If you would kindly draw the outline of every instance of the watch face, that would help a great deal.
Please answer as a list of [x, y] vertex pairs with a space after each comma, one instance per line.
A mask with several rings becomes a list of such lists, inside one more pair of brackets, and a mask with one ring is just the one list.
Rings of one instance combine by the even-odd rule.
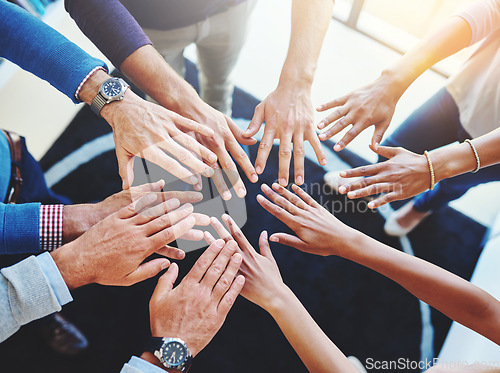
[[105, 81], [102, 86], [102, 92], [107, 96], [111, 98], [111, 97], [115, 97], [119, 95], [122, 91], [122, 86], [120, 82], [116, 80], [111, 79], [106, 81]]
[[186, 357], [187, 352], [185, 347], [179, 342], [175, 341], [168, 343], [163, 352], [163, 358], [169, 365], [173, 366], [177, 366], [183, 363]]

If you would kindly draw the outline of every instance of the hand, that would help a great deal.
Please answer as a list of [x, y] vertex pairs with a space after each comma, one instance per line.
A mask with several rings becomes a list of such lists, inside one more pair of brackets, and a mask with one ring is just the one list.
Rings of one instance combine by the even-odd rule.
[[374, 209], [393, 201], [406, 199], [426, 191], [430, 185], [430, 171], [425, 155], [419, 155], [400, 147], [396, 148], [379, 146], [378, 149], [370, 148], [379, 155], [388, 158], [388, 160], [380, 163], [356, 168], [351, 170], [343, 171], [340, 174], [341, 177], [355, 177], [364, 176], [364, 178], [339, 187], [339, 192], [343, 194], [347, 193], [348, 198], [354, 199], [381, 193], [385, 194], [368, 203], [369, 208]]
[[[277, 264], [272, 254], [267, 237], [267, 232], [263, 231], [260, 236], [259, 240], [260, 254], [253, 248], [232, 218], [225, 213], [222, 218], [224, 222], [230, 231], [230, 234], [216, 218], [212, 217], [211, 220], [212, 225], [221, 238], [227, 241], [235, 240], [239, 246], [241, 254], [243, 255], [243, 262], [240, 268], [240, 272], [245, 278], [245, 285], [241, 293], [245, 298], [268, 311], [272, 309], [273, 302], [278, 294], [282, 291], [287, 288], [283, 281]], [[205, 238], [209, 244], [215, 241], [209, 232], [205, 232]]]
[[[201, 201], [203, 197], [202, 193], [188, 191], [184, 192], [178, 191], [161, 192], [166, 182], [162, 180], [155, 183], [145, 184], [131, 188], [128, 190], [123, 190], [107, 198], [103, 201], [95, 204], [88, 204], [68, 205], [64, 207], [63, 228], [63, 242], [66, 243], [74, 240], [100, 221], [120, 209], [150, 193], [157, 194], [156, 204], [174, 198], [178, 199], [181, 203], [193, 203]], [[209, 221], [204, 224], [202, 218], [195, 214], [198, 218], [197, 225], [208, 225]]]
[[355, 230], [342, 223], [304, 191], [296, 185], [291, 185], [296, 195], [274, 182], [272, 190], [266, 184], [262, 184], [262, 190], [271, 201], [267, 200], [261, 195], [257, 195], [257, 200], [261, 206], [292, 229], [298, 237], [285, 233], [276, 233], [270, 236], [270, 241], [294, 247], [305, 252], [318, 255], [342, 255], [342, 250], [346, 241], [352, 238], [351, 234], [356, 234]]
[[156, 104], [145, 101], [127, 89], [124, 99], [105, 106], [100, 113], [112, 127], [120, 175], [123, 181], [123, 189], [129, 189], [134, 179], [133, 170], [133, 157], [139, 156], [156, 164], [180, 179], [201, 189], [196, 173], [211, 177], [215, 171], [206, 164], [212, 164], [218, 160], [216, 155], [183, 131], [193, 131], [202, 136], [210, 137], [214, 135], [214, 131], [205, 126], [183, 117]]
[[193, 209], [192, 205], [186, 204], [179, 208], [180, 202], [176, 199], [172, 199], [157, 205], [153, 205], [158, 196], [150, 194], [107, 217], [77, 239], [50, 253], [67, 285], [71, 289], [91, 283], [125, 286], [133, 284], [154, 276], [169, 265], [169, 261], [165, 259], [157, 259], [141, 264], [146, 258], [155, 252], [162, 255], [181, 259], [185, 254], [180, 250], [167, 246], [170, 242], [187, 233], [194, 227], [196, 220], [192, 215]]
[[256, 143], [255, 139], [242, 137], [242, 132], [232, 119], [211, 107], [196, 96], [196, 105], [193, 107], [185, 106], [179, 111], [182, 115], [199, 123], [203, 123], [214, 131], [214, 136], [210, 137], [203, 136], [202, 134], [196, 134], [196, 139], [203, 145], [215, 153], [218, 158], [218, 163], [214, 162], [209, 164], [215, 171], [213, 178], [215, 185], [221, 196], [225, 200], [229, 200], [232, 196], [224, 180], [221, 168], [225, 172], [235, 191], [238, 197], [243, 198], [246, 194], [246, 189], [233, 160], [233, 157], [243, 170], [250, 181], [254, 183], [258, 181], [258, 176], [246, 153], [238, 143], [246, 145], [252, 145]]
[[324, 129], [333, 122], [338, 121], [334, 125], [319, 135], [319, 139], [324, 141], [341, 132], [343, 129], [352, 124], [352, 127], [334, 147], [334, 151], [340, 151], [346, 147], [350, 142], [364, 130], [373, 125], [375, 128], [371, 144], [375, 149], [380, 144], [393, 116], [397, 102], [403, 93], [392, 85], [383, 77], [366, 86], [353, 91], [345, 96], [336, 99], [318, 107], [317, 110], [321, 112], [329, 109], [338, 108], [318, 124], [318, 129]]
[[292, 153], [291, 147], [293, 142], [294, 167], [295, 183], [301, 185], [304, 181], [305, 176], [304, 167], [304, 160], [305, 154], [304, 141], [309, 141], [312, 146], [321, 165], [326, 165], [326, 159], [319, 140], [314, 128], [312, 103], [310, 97], [310, 91], [287, 86], [279, 85], [277, 89], [273, 92], [262, 102], [256, 108], [254, 116], [243, 136], [248, 137], [254, 136], [265, 121], [264, 134], [260, 143], [255, 165], [258, 175], [263, 173], [275, 138], [280, 139], [279, 156], [279, 183], [284, 186], [288, 185], [289, 177], [289, 170]]
[[174, 262], [169, 269], [160, 279], [150, 302], [150, 316], [152, 337], [176, 337], [184, 341], [194, 357], [207, 345], [221, 327], [228, 313], [245, 283], [245, 278], [237, 273], [242, 261], [241, 255], [236, 252], [237, 246], [234, 242], [226, 243], [221, 239], [211, 244], [200, 257], [189, 272], [177, 287], [173, 288], [174, 283], [178, 274], [178, 267]]

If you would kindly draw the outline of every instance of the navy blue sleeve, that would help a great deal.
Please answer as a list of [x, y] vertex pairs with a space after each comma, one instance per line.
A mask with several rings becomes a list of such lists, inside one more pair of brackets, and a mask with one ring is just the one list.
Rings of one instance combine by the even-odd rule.
[[75, 93], [79, 85], [90, 71], [96, 67], [101, 66], [106, 67], [104, 62], [89, 55], [76, 45], [46, 24], [17, 5], [4, 0], [0, 0], [0, 56], [7, 59], [48, 82], [71, 99], [76, 103]]
[[132, 15], [128, 11], [118, 0], [65, 0], [65, 5], [66, 9], [82, 31], [118, 69], [126, 58], [142, 46], [152, 44], [150, 40], [143, 31]]

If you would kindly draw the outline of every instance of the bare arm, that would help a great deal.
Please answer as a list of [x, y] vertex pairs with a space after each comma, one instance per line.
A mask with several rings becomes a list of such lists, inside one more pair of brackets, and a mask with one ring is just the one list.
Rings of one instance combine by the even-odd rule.
[[[345, 194], [350, 198], [358, 198], [380, 193], [387, 193], [368, 203], [369, 208], [377, 208], [387, 203], [412, 197], [427, 190], [430, 186], [430, 170], [425, 156], [416, 154], [402, 148], [379, 147], [378, 149], [372, 148], [376, 153], [390, 159], [384, 162], [341, 172], [341, 177], [352, 177], [365, 176], [365, 178], [340, 187], [338, 192]], [[465, 142], [459, 144], [455, 144], [440, 148], [431, 152], [430, 156], [435, 175], [435, 182], [475, 170], [477, 166], [476, 158], [471, 146]], [[480, 161], [481, 168], [500, 163], [500, 128], [487, 134], [472, 140]]]
[[254, 136], [265, 121], [264, 135], [261, 141], [255, 165], [258, 174], [264, 171], [274, 138], [280, 138], [279, 165], [279, 184], [287, 186], [289, 178], [289, 168], [292, 155], [292, 142], [295, 168], [295, 182], [300, 185], [304, 182], [304, 141], [309, 141], [313, 147], [320, 164], [326, 164], [326, 160], [314, 128], [313, 117], [313, 108], [311, 98], [311, 88], [318, 58], [323, 40], [330, 21], [334, 2], [330, 0], [294, 0], [292, 10], [292, 28], [290, 42], [287, 57], [282, 70], [277, 88], [256, 108], [254, 116], [248, 128], [243, 135], [247, 137]]
[[335, 124], [320, 135], [320, 140], [327, 140], [352, 124], [353, 126], [334, 147], [335, 151], [340, 151], [352, 141], [362, 131], [373, 125], [375, 130], [372, 140], [372, 146], [376, 148], [380, 142], [391, 121], [397, 103], [404, 92], [419, 76], [436, 63], [468, 46], [471, 42], [472, 34], [470, 25], [462, 18], [456, 16], [451, 18], [441, 27], [426, 36], [414, 47], [399, 59], [394, 65], [383, 71], [378, 80], [364, 87], [358, 89], [344, 96], [322, 105], [317, 109], [321, 111], [336, 108], [333, 112], [319, 123], [318, 128], [323, 129], [338, 120]]
[[496, 343], [500, 343], [500, 302], [486, 292], [467, 281], [447, 271], [428, 262], [401, 252], [379, 242], [343, 224], [296, 185], [292, 187], [296, 195], [274, 183], [273, 190], [264, 185], [262, 189], [272, 202], [259, 195], [258, 202], [269, 212], [289, 226], [296, 233], [298, 237], [283, 233], [273, 234], [269, 240], [292, 246], [303, 251], [320, 255], [337, 255], [353, 261], [372, 269], [388, 277], [402, 286], [418, 298], [440, 311], [452, 319], [483, 335]]

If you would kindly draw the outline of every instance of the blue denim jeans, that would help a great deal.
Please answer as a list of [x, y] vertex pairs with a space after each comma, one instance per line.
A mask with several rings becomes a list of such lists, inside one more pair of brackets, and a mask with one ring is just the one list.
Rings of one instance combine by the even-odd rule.
[[[446, 89], [443, 88], [411, 114], [391, 136], [382, 145], [395, 147], [400, 146], [416, 153], [422, 154], [426, 150], [431, 150], [457, 141], [461, 142], [471, 137], [462, 126], [460, 122], [458, 109], [453, 99]], [[500, 164], [481, 169], [476, 173], [468, 173], [447, 179], [445, 179], [438, 183], [432, 191], [427, 191], [415, 197], [414, 202], [414, 209], [423, 212], [433, 210], [437, 210], [450, 202], [462, 196], [471, 188], [480, 184], [500, 180]]]

